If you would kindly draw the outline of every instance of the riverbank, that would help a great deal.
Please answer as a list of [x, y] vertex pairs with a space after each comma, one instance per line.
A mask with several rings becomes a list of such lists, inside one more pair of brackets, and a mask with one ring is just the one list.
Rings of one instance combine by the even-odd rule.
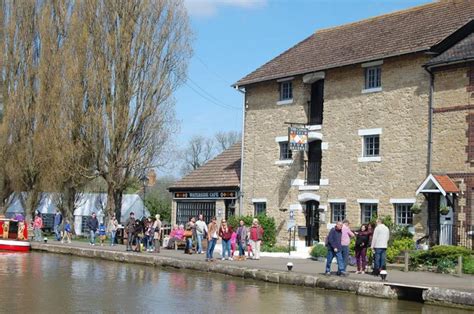
[[219, 261], [211, 263], [205, 262], [203, 255], [185, 255], [182, 251], [164, 250], [160, 254], [124, 252], [124, 246], [110, 247], [90, 246], [85, 243], [76, 242], [71, 244], [62, 244], [53, 242], [48, 244], [40, 243], [32, 243], [32, 249], [38, 251], [72, 255], [84, 257], [154, 266], [167, 267], [217, 273], [233, 276], [258, 280], [280, 284], [286, 284], [349, 292], [359, 295], [391, 299], [398, 298], [462, 308], [474, 309], [474, 289], [473, 276], [457, 277], [447, 275], [415, 272], [405, 273], [393, 270], [389, 274], [388, 282], [382, 282], [377, 278], [367, 275], [358, 275], [352, 274], [346, 278], [342, 278], [335, 276], [324, 276], [324, 263], [310, 260], [291, 260], [295, 268], [290, 272], [286, 270], [287, 259], [265, 257], [258, 261], [249, 260], [240, 262], [234, 261]]

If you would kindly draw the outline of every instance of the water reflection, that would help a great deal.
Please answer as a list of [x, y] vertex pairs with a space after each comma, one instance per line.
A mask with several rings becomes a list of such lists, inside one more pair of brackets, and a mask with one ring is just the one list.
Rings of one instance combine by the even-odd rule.
[[[200, 273], [182, 270], [164, 270], [152, 267], [50, 254], [32, 253], [28, 254], [0, 253], [0, 297], [1, 311], [16, 312], [55, 312], [59, 309], [63, 312], [125, 312], [129, 313], [146, 312], [182, 312], [203, 313], [211, 312], [240, 313], [291, 313], [314, 312], [346, 313], [357, 312], [396, 313], [442, 313], [447, 309], [413, 303], [361, 297], [349, 294], [265, 283], [218, 275]], [[448, 309], [449, 313], [462, 312], [457, 310]]]

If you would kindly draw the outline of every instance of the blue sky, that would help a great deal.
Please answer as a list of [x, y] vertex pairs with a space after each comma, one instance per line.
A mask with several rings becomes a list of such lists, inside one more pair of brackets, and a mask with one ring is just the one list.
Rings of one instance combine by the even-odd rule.
[[241, 115], [242, 95], [229, 86], [263, 64], [310, 35], [317, 30], [351, 22], [374, 16], [431, 2], [430, 0], [185, 0], [194, 34], [194, 55], [189, 64], [188, 82], [176, 92], [176, 112], [180, 125], [179, 141], [183, 146], [191, 136], [198, 134], [210, 136], [219, 131], [241, 130]]

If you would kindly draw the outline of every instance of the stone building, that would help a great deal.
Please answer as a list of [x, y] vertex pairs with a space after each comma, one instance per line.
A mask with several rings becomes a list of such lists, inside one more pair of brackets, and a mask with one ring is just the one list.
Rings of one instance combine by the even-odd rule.
[[[454, 212], [472, 212], [472, 202], [467, 202], [463, 191], [472, 190], [472, 144], [472, 114], [470, 78], [470, 65], [445, 66], [439, 63], [430, 66], [429, 62], [450, 54], [449, 50], [461, 37], [460, 29], [469, 32], [466, 24], [474, 18], [474, 1], [441, 1], [332, 28], [320, 30], [238, 81], [234, 86], [245, 92], [245, 103], [242, 182], [242, 212], [252, 215], [263, 210], [278, 221], [280, 242], [287, 241], [287, 225], [291, 214], [300, 228], [300, 241], [309, 245], [322, 240], [337, 220], [349, 219], [356, 226], [370, 221], [375, 216], [391, 216], [395, 223], [413, 227], [419, 238], [427, 233], [434, 244], [453, 241], [455, 234], [442, 239], [439, 208], [444, 204], [454, 208]], [[308, 148], [302, 152], [289, 150], [288, 126], [299, 127], [308, 131]], [[436, 195], [443, 195], [443, 199], [431, 200], [429, 185], [441, 184], [430, 174], [437, 175], [449, 191], [438, 191]], [[413, 216], [411, 209], [414, 203], [421, 205], [421, 213]], [[469, 215], [459, 216], [465, 223]]]
[[211, 217], [217, 217], [219, 220], [239, 213], [239, 197], [241, 158], [241, 145], [240, 142], [233, 145], [227, 150], [197, 169], [193, 171], [169, 187], [169, 191], [173, 194], [171, 219], [173, 224], [179, 224], [187, 222], [190, 217], [196, 217], [200, 214], [203, 214], [205, 222], [209, 222]]

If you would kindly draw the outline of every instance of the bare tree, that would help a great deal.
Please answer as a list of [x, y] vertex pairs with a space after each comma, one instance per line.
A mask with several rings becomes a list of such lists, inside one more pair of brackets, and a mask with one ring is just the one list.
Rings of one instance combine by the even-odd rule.
[[172, 96], [176, 88], [184, 81], [188, 62], [191, 52], [189, 23], [182, 1], [165, 0], [155, 1], [128, 0], [112, 1], [91, 1], [85, 1], [81, 9], [87, 29], [90, 45], [86, 50], [91, 54], [89, 79], [87, 92], [91, 94], [90, 103], [93, 121], [88, 136], [87, 146], [94, 154], [94, 168], [108, 183], [108, 196], [107, 209], [108, 215], [115, 211], [119, 219], [123, 192], [132, 178], [141, 176], [145, 170], [154, 166], [168, 138], [170, 129], [174, 121], [174, 102]]
[[241, 133], [236, 131], [230, 131], [224, 132], [226, 131], [221, 131], [217, 133], [216, 132], [215, 139], [217, 142], [219, 151], [221, 152], [226, 150], [231, 146], [237, 142], [241, 140]]
[[183, 163], [181, 169], [181, 173], [184, 175], [200, 167], [215, 156], [214, 143], [212, 139], [203, 136], [197, 135], [191, 138], [188, 142], [187, 146], [181, 151], [181, 158]]

